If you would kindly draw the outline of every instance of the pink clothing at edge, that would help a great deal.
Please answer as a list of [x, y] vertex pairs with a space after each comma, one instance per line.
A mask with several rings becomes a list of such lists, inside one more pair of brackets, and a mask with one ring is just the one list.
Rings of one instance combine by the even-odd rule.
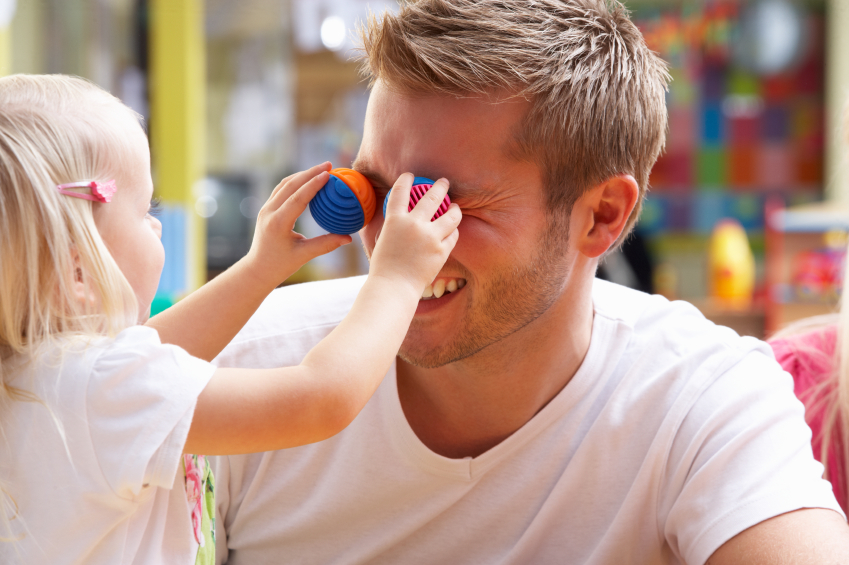
[[[777, 360], [785, 370], [793, 376], [795, 385], [794, 389], [797, 397], [806, 404], [806, 419], [813, 432], [812, 445], [815, 457], [820, 461], [822, 453], [822, 429], [827, 404], [816, 402], [811, 406], [812, 394], [817, 394], [818, 385], [828, 379], [834, 369], [834, 356], [837, 334], [837, 327], [832, 325], [812, 331], [776, 340], [770, 342]], [[845, 512], [849, 505], [846, 489], [847, 481], [843, 463], [844, 459], [842, 448], [839, 441], [831, 441], [827, 466], [828, 474], [836, 498]]]

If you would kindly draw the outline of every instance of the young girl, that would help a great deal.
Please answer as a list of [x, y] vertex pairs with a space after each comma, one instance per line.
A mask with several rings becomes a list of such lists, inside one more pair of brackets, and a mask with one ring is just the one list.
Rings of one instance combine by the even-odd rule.
[[182, 454], [231, 454], [279, 449], [319, 441], [338, 433], [358, 414], [388, 369], [404, 337], [423, 290], [437, 274], [457, 240], [460, 213], [456, 205], [435, 222], [429, 221], [448, 189], [444, 179], [408, 214], [406, 208], [413, 175], [401, 175], [389, 197], [387, 216], [366, 281], [348, 316], [298, 366], [271, 370], [216, 369], [208, 363], [235, 334], [268, 293], [306, 261], [350, 241], [348, 236], [327, 235], [308, 240], [292, 231], [295, 220], [327, 179], [328, 163], [291, 176], [279, 183], [260, 213], [252, 249], [238, 264], [158, 317], [146, 320], [164, 261], [159, 222], [149, 214], [152, 187], [147, 141], [135, 115], [111, 95], [80, 79], [58, 76], [13, 76], [0, 79], [0, 484], [2, 500], [0, 558], [1, 563], [212, 563], [210, 476], [203, 457]]

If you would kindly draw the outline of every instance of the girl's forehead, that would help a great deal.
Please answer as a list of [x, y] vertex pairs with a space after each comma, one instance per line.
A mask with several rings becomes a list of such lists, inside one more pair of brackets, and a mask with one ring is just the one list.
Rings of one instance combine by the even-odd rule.
[[110, 170], [114, 174], [128, 166], [132, 167], [140, 160], [146, 160], [149, 167], [149, 146], [145, 132], [132, 112], [127, 108], [115, 104], [102, 109], [103, 112], [93, 124], [95, 140], [94, 144], [101, 156], [100, 166]]
[[115, 155], [115, 162], [110, 167], [117, 183], [119, 192], [123, 192], [125, 196], [141, 200], [150, 200], [153, 188], [150, 167], [150, 154], [146, 136], [138, 125], [135, 130], [127, 132], [124, 149]]

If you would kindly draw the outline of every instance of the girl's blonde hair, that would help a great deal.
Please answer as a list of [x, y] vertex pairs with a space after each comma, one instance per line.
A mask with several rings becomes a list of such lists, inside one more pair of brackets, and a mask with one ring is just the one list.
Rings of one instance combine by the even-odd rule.
[[[139, 117], [113, 96], [83, 79], [58, 75], [45, 76], [15, 75], [0, 78], [0, 413], [9, 401], [23, 400], [40, 401], [30, 393], [10, 385], [11, 365], [31, 355], [35, 349], [59, 338], [78, 336], [112, 335], [137, 322], [138, 310], [135, 294], [95, 228], [93, 207], [107, 205], [62, 195], [55, 187], [59, 184], [91, 180], [112, 180], [133, 149], [125, 130], [115, 124], [137, 122]], [[0, 492], [0, 526], [8, 526], [10, 501]]]
[[[43, 342], [65, 334], [114, 334], [137, 321], [137, 305], [133, 291], [95, 228], [93, 208], [102, 204], [59, 194], [57, 184], [89, 180], [106, 181], [116, 176], [132, 149], [125, 130], [115, 125], [121, 114], [135, 121], [137, 116], [113, 96], [83, 79], [59, 75], [43, 76], [14, 75], [0, 78], [0, 383], [4, 375], [2, 361], [11, 355], [25, 353]], [[86, 300], [79, 300], [75, 282], [84, 283]]]

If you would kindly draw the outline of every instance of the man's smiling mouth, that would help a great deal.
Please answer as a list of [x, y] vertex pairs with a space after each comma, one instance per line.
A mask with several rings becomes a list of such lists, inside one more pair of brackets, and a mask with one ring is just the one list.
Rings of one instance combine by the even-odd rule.
[[429, 300], [441, 298], [445, 293], [451, 293], [463, 288], [466, 284], [466, 280], [461, 278], [438, 278], [424, 289], [421, 300]]

